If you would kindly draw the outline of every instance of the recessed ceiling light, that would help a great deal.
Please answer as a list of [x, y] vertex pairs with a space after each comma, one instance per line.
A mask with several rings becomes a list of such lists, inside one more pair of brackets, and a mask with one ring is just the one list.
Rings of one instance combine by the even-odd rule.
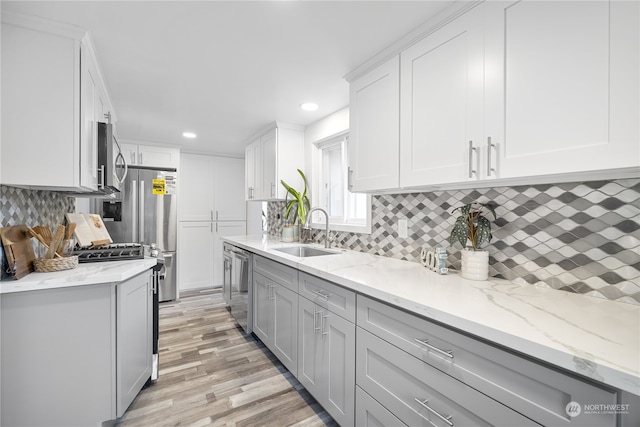
[[192, 132], [183, 132], [183, 137], [193, 139], [191, 138], [196, 138], [196, 134]]
[[318, 109], [318, 104], [314, 103], [304, 103], [300, 105], [300, 109], [301, 108], [306, 111], [314, 111]]

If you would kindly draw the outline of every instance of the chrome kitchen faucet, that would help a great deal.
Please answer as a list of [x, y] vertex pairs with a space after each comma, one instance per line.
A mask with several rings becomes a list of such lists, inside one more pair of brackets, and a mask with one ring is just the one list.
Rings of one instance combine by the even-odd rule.
[[312, 213], [317, 210], [322, 212], [325, 216], [325, 222], [326, 226], [325, 235], [325, 248], [329, 248], [331, 239], [330, 240], [329, 219], [328, 213], [324, 209], [319, 207], [314, 208], [310, 209], [307, 215], [307, 219], [304, 225], [304, 229], [310, 229], [309, 225], [312, 217]]

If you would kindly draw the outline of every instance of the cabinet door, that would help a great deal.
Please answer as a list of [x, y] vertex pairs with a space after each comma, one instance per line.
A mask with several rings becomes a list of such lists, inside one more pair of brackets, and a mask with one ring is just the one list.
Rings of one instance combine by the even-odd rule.
[[126, 161], [129, 166], [134, 166], [138, 165], [137, 146], [138, 145], [134, 144], [124, 143], [119, 141], [120, 149]]
[[588, 1], [554, 2], [521, 1], [517, 2], [487, 2], [487, 91], [487, 133], [497, 144], [498, 175], [503, 178], [610, 169], [640, 165], [639, 108], [639, 3], [619, 1]]
[[[215, 157], [213, 162], [214, 180], [213, 192], [214, 204], [214, 220], [219, 221], [237, 221], [246, 219], [246, 204], [243, 196], [244, 192], [244, 178], [245, 174], [244, 167], [244, 159]], [[181, 175], [183, 175], [185, 170], [181, 168]]]
[[270, 342], [272, 341], [273, 317], [273, 306], [271, 298], [273, 285], [273, 282], [260, 274], [254, 271], [253, 276], [253, 320], [254, 318], [253, 330], [257, 337], [261, 339], [265, 345], [270, 348]]
[[86, 46], [82, 46], [81, 51], [81, 64], [82, 68], [81, 87], [81, 119], [83, 128], [80, 140], [81, 147], [80, 152], [80, 180], [83, 187], [94, 190], [98, 188], [97, 153], [97, 128], [96, 117], [100, 114], [96, 111], [97, 101], [99, 94], [99, 80], [96, 67], [94, 61], [88, 53]]
[[273, 314], [273, 344], [271, 350], [287, 369], [293, 373], [297, 372], [297, 353], [298, 347], [297, 343], [298, 333], [298, 294], [283, 286], [276, 283], [272, 290]]
[[400, 186], [409, 187], [458, 182], [470, 179], [478, 179], [479, 145], [483, 135], [484, 45], [483, 22], [483, 7], [479, 6], [466, 13], [401, 53], [401, 93]]
[[360, 387], [356, 387], [356, 415], [355, 421], [357, 426], [364, 427], [407, 426], [374, 399], [365, 392]]
[[209, 156], [186, 154], [181, 154], [181, 160], [179, 181], [180, 193], [180, 221], [214, 221], [214, 192], [213, 188], [214, 184], [214, 177], [213, 158]]
[[226, 222], [215, 222], [213, 226], [214, 230], [213, 245], [214, 245], [213, 258], [213, 286], [215, 287], [222, 286], [223, 280], [223, 243], [221, 237], [230, 236], [246, 235], [246, 221], [228, 221]]
[[261, 155], [260, 141], [259, 139], [249, 144], [245, 149], [245, 200], [251, 200], [258, 199], [256, 196], [256, 187], [258, 183], [259, 177], [261, 177], [261, 167], [260, 163]]
[[178, 261], [178, 289], [183, 290], [207, 287], [213, 286], [213, 270], [212, 261], [214, 258], [214, 247], [213, 242], [214, 234], [212, 222], [179, 222]]
[[262, 159], [261, 163], [262, 167], [262, 181], [255, 184], [262, 189], [258, 192], [263, 200], [274, 199], [276, 198], [276, 186], [279, 185], [277, 170], [278, 164], [277, 165], [278, 131], [275, 127], [260, 138], [261, 142], [261, 151]]
[[355, 411], [355, 325], [334, 313], [324, 310], [320, 316], [322, 347], [322, 366], [323, 390], [320, 402], [327, 411], [341, 426], [349, 426], [354, 424]]
[[363, 192], [395, 188], [399, 187], [399, 122], [400, 118], [399, 103], [399, 58], [396, 56], [376, 69], [350, 83], [350, 132], [349, 149], [350, 191]]
[[159, 147], [143, 145], [138, 145], [138, 155], [139, 165], [145, 166], [156, 167], [178, 168], [180, 161], [180, 155], [179, 150], [165, 147]]
[[301, 384], [318, 400], [321, 398], [322, 392], [322, 343], [320, 331], [320, 323], [319, 316], [321, 312], [321, 308], [306, 298], [299, 297], [299, 317], [298, 322], [299, 326], [298, 347], [298, 368], [297, 377]]
[[[2, 95], [1, 99], [2, 119], [1, 133], [2, 147], [2, 176], [0, 182], [9, 185], [30, 185], [79, 186], [79, 131], [84, 128], [80, 120], [79, 97], [80, 73], [80, 53], [79, 42], [6, 22], [4, 13], [1, 28], [2, 71], [1, 76]], [[28, 162], [15, 160], [25, 158], [32, 154]], [[51, 168], [52, 159], [56, 159], [56, 168]]]
[[117, 345], [117, 381], [117, 416], [121, 417], [150, 377], [152, 366], [152, 292], [151, 274], [147, 272], [119, 284], [116, 289], [117, 297], [116, 337]]

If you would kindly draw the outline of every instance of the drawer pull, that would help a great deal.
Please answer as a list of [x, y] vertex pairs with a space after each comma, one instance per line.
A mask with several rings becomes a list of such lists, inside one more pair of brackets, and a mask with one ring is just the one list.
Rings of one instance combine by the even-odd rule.
[[330, 295], [317, 290], [311, 290], [315, 295], [325, 299], [326, 300], [328, 300], [329, 296]]
[[443, 350], [434, 346], [430, 344], [425, 340], [421, 340], [416, 338], [414, 341], [426, 347], [431, 350], [435, 351], [445, 356], [450, 358], [454, 358], [453, 352], [450, 350]]
[[448, 416], [446, 417], [442, 415], [432, 408], [428, 406], [428, 400], [421, 401], [420, 399], [414, 397], [414, 400], [430, 412], [452, 427], [455, 424], [451, 421], [452, 417], [453, 416]]

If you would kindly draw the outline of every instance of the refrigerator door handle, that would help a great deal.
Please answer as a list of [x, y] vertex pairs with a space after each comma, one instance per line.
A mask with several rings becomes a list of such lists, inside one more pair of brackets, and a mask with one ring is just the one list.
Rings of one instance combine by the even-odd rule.
[[[132, 180], [132, 193], [131, 214], [131, 218], [135, 218], [137, 203], [138, 205], [138, 191], [137, 180]], [[138, 226], [137, 222], [134, 219], [132, 229], [132, 242], [137, 242], [138, 232], [137, 226]]]
[[144, 203], [145, 205], [145, 184], [144, 180], [140, 180], [140, 197], [139, 220], [139, 243], [145, 243], [144, 233], [145, 229], [144, 227], [145, 209]]

